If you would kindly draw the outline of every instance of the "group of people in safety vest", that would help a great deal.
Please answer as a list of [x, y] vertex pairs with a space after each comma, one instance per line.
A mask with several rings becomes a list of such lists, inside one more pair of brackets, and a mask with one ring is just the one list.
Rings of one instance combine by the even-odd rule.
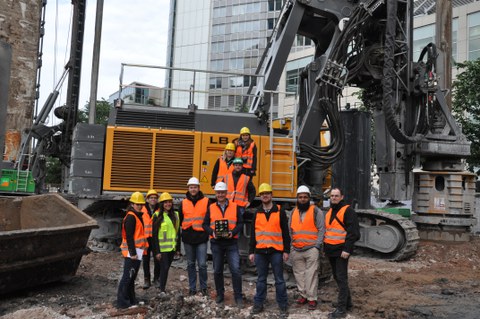
[[[124, 257], [124, 271], [118, 287], [117, 308], [127, 308], [137, 304], [134, 287], [134, 283], [143, 258], [144, 289], [151, 287], [150, 272], [150, 254], [154, 259], [154, 273], [153, 282], [160, 290], [160, 295], [165, 295], [168, 272], [175, 255], [180, 251], [180, 242], [183, 242], [187, 264], [189, 295], [201, 294], [208, 297], [207, 274], [207, 244], [210, 240], [217, 305], [223, 305], [225, 297], [224, 264], [226, 259], [230, 270], [235, 304], [240, 308], [244, 308], [238, 239], [243, 230], [245, 208], [249, 207], [257, 194], [250, 177], [255, 175], [256, 149], [248, 128], [242, 128], [239, 142], [226, 145], [224, 155], [216, 163], [212, 178], [216, 200], [211, 200], [202, 193], [199, 180], [195, 177], [188, 179], [186, 196], [174, 210], [172, 197], [167, 193], [158, 194], [154, 189], [147, 192], [146, 201], [140, 192], [133, 193], [122, 226], [122, 239], [121, 250]], [[348, 282], [348, 261], [353, 249], [353, 243], [360, 238], [358, 221], [354, 210], [343, 201], [343, 194], [339, 188], [332, 189], [330, 197], [331, 207], [325, 215], [312, 201], [309, 187], [301, 186], [297, 189], [296, 206], [289, 217], [284, 209], [273, 201], [273, 189], [268, 183], [261, 183], [258, 193], [261, 203], [254, 211], [252, 219], [249, 248], [249, 260], [256, 265], [258, 276], [251, 314], [258, 314], [263, 311], [267, 293], [267, 275], [271, 266], [275, 281], [276, 299], [281, 315], [287, 315], [289, 305], [283, 271], [283, 263], [290, 259], [299, 295], [296, 305], [307, 305], [310, 310], [316, 309], [318, 294], [318, 265], [323, 252], [329, 260], [339, 292], [334, 311], [329, 314], [329, 318], [343, 318], [352, 307], [352, 302]], [[197, 267], [199, 284], [197, 286]]]

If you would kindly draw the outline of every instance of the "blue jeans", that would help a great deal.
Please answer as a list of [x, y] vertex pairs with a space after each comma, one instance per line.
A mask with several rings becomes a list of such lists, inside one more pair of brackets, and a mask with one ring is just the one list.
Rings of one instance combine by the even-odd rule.
[[198, 263], [198, 267], [200, 287], [202, 290], [207, 289], [207, 242], [199, 244], [193, 245], [184, 243], [184, 247], [187, 260], [187, 269], [189, 280], [189, 289], [195, 292], [196, 290], [197, 270], [196, 272], [196, 262]]
[[224, 296], [225, 289], [224, 286], [224, 275], [223, 273], [225, 257], [226, 255], [232, 278], [232, 283], [234, 292], [235, 300], [242, 299], [242, 278], [240, 268], [240, 259], [237, 241], [234, 241], [233, 243], [225, 245], [226, 244], [218, 244], [211, 241], [211, 248], [213, 260], [214, 276], [214, 280], [217, 293], [217, 296]]
[[255, 254], [255, 262], [258, 275], [256, 286], [256, 293], [254, 297], [254, 303], [261, 306], [265, 301], [267, 293], [267, 278], [269, 269], [269, 265], [271, 265], [275, 281], [276, 299], [278, 305], [281, 309], [288, 307], [288, 301], [286, 285], [283, 275], [283, 253], [277, 252], [279, 253], [265, 254]]
[[119, 284], [117, 295], [117, 308], [127, 308], [133, 305], [137, 304], [137, 300], [135, 296], [134, 284], [141, 264], [141, 260], [133, 260], [129, 258], [124, 258], [123, 274]]

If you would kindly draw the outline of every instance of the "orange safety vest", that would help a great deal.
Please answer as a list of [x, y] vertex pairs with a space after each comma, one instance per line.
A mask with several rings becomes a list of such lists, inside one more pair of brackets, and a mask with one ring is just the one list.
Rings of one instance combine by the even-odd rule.
[[250, 177], [244, 174], [239, 177], [236, 187], [234, 185], [234, 179], [232, 173], [226, 175], [225, 182], [227, 185], [227, 198], [231, 201], [242, 207], [246, 206], [248, 202], [247, 186], [249, 182]]
[[182, 212], [184, 216], [182, 223], [182, 229], [186, 229], [192, 227], [196, 231], [204, 231], [202, 226], [204, 218], [206, 214], [208, 206], [208, 199], [209, 198], [205, 197], [198, 201], [194, 206], [191, 200], [185, 199], [182, 202]]
[[309, 209], [308, 209], [304, 218], [303, 223], [300, 218], [300, 213], [297, 207], [295, 209], [292, 214], [291, 228], [292, 230], [292, 245], [297, 248], [302, 248], [308, 246], [314, 246], [318, 239], [318, 230], [315, 224], [314, 211], [315, 205], [310, 205]]
[[[339, 222], [344, 223], [344, 215], [349, 205], [345, 205], [337, 212], [336, 216], [330, 224], [330, 222], [332, 211], [331, 207], [325, 217], [325, 223], [326, 229], [324, 237], [324, 243], [332, 245], [336, 245], [345, 243], [347, 232], [343, 226]], [[340, 222], [337, 221], [340, 220]]]
[[242, 146], [238, 145], [237, 146], [235, 154], [235, 157], [237, 157], [241, 158], [246, 157], [246, 161], [244, 160], [243, 168], [250, 169], [253, 167], [254, 154], [253, 151], [255, 144], [252, 140], [248, 149], [244, 150]]
[[259, 249], [272, 248], [279, 251], [283, 251], [284, 249], [282, 231], [280, 221], [280, 205], [277, 205], [278, 211], [270, 214], [270, 217], [267, 222], [266, 215], [261, 213], [256, 215], [255, 226], [255, 235], [257, 243], [255, 248]]
[[[224, 216], [221, 210], [215, 202], [209, 206], [210, 212], [210, 225], [211, 229], [215, 231], [215, 220], [228, 220], [228, 225], [230, 232], [236, 227], [237, 221], [237, 204], [233, 202], [229, 201]], [[233, 237], [238, 239], [238, 233]], [[214, 238], [211, 235], [210, 238]]]
[[233, 172], [234, 166], [235, 165], [232, 165], [228, 166], [226, 162], [223, 158], [223, 156], [222, 155], [219, 159], [219, 166], [218, 173], [216, 181], [216, 183], [221, 182], [225, 179], [228, 174]]
[[145, 205], [144, 204], [141, 211], [143, 212], [142, 217], [144, 224], [145, 237], [152, 237], [152, 232], [153, 228], [152, 219], [148, 212], [148, 211]]
[[[144, 231], [144, 227], [142, 223], [138, 217], [132, 211], [128, 211], [124, 219], [123, 218], [122, 226], [123, 226], [126, 218], [130, 215], [134, 216], [136, 220], [136, 225], [134, 234], [134, 238], [135, 248], [143, 249], [143, 255], [147, 254], [148, 243]], [[128, 257], [129, 252], [126, 237], [125, 229], [126, 228], [122, 227], [122, 240], [121, 246], [120, 246], [123, 257]]]

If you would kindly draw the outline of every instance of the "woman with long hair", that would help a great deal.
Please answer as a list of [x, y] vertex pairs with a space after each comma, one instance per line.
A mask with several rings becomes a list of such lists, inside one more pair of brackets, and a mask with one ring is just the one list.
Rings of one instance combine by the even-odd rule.
[[153, 249], [155, 258], [158, 260], [160, 266], [159, 287], [161, 296], [166, 294], [165, 289], [167, 281], [169, 269], [174, 258], [176, 252], [179, 247], [179, 229], [180, 221], [178, 212], [174, 210], [172, 197], [169, 193], [165, 192], [160, 195], [159, 206], [159, 210], [154, 214], [152, 219], [153, 227]]

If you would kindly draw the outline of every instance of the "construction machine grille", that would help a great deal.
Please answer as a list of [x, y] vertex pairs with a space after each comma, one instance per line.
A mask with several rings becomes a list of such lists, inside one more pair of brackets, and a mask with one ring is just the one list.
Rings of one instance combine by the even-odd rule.
[[194, 147], [195, 140], [193, 134], [189, 135], [175, 134], [158, 133], [156, 137], [155, 154], [154, 164], [155, 168], [154, 173], [154, 189], [165, 190], [172, 192], [176, 190], [185, 190], [188, 179], [192, 176], [194, 161]]
[[151, 150], [153, 146], [154, 133], [131, 131], [115, 131], [113, 138], [111, 172], [111, 179], [110, 186], [113, 188], [128, 188], [133, 190], [138, 189], [148, 189], [150, 184], [152, 155]]
[[195, 130], [195, 113], [188, 114], [184, 113], [165, 112], [137, 111], [118, 109], [116, 115], [115, 125], [119, 126], [140, 127], [161, 128], [181, 130]]

